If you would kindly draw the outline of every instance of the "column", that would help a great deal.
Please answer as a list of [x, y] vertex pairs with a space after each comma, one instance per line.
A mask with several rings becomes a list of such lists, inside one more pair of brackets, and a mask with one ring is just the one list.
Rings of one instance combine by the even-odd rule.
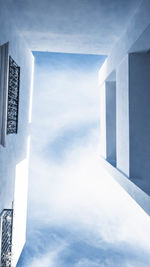
[[133, 180], [142, 189], [146, 192], [150, 193], [150, 183], [149, 179], [150, 169], [150, 53], [132, 53], [125, 57], [121, 64], [117, 68], [117, 110], [117, 167]]

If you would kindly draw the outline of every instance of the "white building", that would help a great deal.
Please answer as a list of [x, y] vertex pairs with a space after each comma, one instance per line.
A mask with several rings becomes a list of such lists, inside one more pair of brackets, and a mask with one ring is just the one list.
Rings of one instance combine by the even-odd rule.
[[[15, 267], [25, 242], [26, 220], [27, 192], [28, 158], [31, 116], [30, 107], [32, 89], [34, 61], [31, 50], [58, 52], [64, 52], [98, 54], [109, 55], [99, 72], [99, 79], [101, 90], [101, 157], [100, 162], [110, 171], [113, 176], [126, 190], [149, 215], [150, 213], [150, 183], [149, 179], [150, 171], [150, 55], [150, 0], [112, 0], [108, 3], [104, 0], [70, 1], [66, 5], [66, 1], [32, 0], [21, 1], [17, 0], [2, 0], [0, 4], [0, 112], [0, 194], [0, 212], [4, 209], [11, 209], [12, 201], [14, 201], [13, 210], [12, 251], [12, 266]], [[7, 134], [7, 122], [9, 66], [9, 55], [15, 61], [20, 68], [19, 104], [17, 130], [15, 134]]]
[[[101, 154], [106, 161], [103, 162], [113, 175], [119, 182], [141, 206], [150, 215], [150, 202], [149, 198], [150, 192], [150, 122], [150, 107], [149, 103], [150, 95], [150, 43], [149, 39], [150, 25], [150, 20], [149, 16], [150, 8], [150, 1], [142, 1], [139, 7], [129, 23], [127, 29], [116, 44], [99, 72], [99, 78], [101, 90], [101, 145], [102, 149]], [[110, 166], [114, 164], [115, 168]]]
[[[33, 63], [34, 63], [32, 54], [24, 40], [17, 31], [14, 21], [11, 19], [10, 12], [6, 6], [6, 2], [1, 1], [0, 6], [0, 23], [1, 27], [0, 32], [0, 130], [0, 198], [0, 212], [2, 212], [1, 223], [3, 220], [3, 210], [8, 209], [12, 209], [12, 201], [13, 203], [13, 224], [11, 246], [11, 266], [15, 267], [25, 242], [26, 236], [26, 218], [27, 196], [27, 182], [28, 160], [28, 146], [30, 133], [29, 129], [30, 123], [30, 116], [29, 112], [32, 86]], [[13, 73], [13, 79], [10, 81], [11, 71], [14, 72], [14, 66], [12, 66], [12, 70], [10, 70], [11, 60], [12, 59], [17, 63], [18, 71], [20, 67], [20, 77], [16, 81], [19, 85], [19, 98], [14, 101], [14, 97], [9, 96], [14, 92], [9, 92], [10, 82], [14, 84], [15, 86], [15, 77], [16, 73]], [[4, 234], [3, 236], [1, 231], [1, 237], [0, 244], [2, 245]], [[10, 134], [9, 130], [13, 128], [14, 123], [14, 133]], [[7, 266], [2, 263], [1, 262], [2, 267]], [[18, 108], [16, 104], [18, 100]], [[17, 117], [17, 112], [18, 114], [18, 120]]]

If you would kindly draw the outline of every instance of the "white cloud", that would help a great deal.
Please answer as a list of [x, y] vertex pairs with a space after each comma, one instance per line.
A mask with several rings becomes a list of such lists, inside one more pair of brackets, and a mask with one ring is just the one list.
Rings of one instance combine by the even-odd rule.
[[99, 262], [88, 260], [90, 259], [82, 259], [82, 260], [78, 262], [75, 266], [76, 267], [86, 267], [84, 266], [89, 267], [102, 267], [105, 265], [101, 265]]
[[53, 260], [54, 255], [52, 254], [53, 255], [49, 255], [50, 253], [47, 255], [45, 255], [41, 257], [33, 259], [33, 260], [30, 266], [33, 267], [41, 267], [45, 266], [50, 267], [54, 267], [54, 258]]
[[[62, 229], [62, 236], [58, 243], [58, 251], [53, 244], [50, 248], [51, 238], [45, 243], [43, 252], [39, 256], [39, 251], [34, 251], [34, 256], [30, 255], [30, 266], [65, 267], [95, 267], [99, 266], [118, 267], [137, 267], [140, 261], [140, 267], [149, 267], [146, 263], [150, 250], [149, 235], [150, 237], [150, 219], [144, 212], [101, 166], [99, 160], [99, 136], [98, 127], [94, 126], [89, 127], [83, 139], [82, 137], [71, 139], [72, 143], [65, 147], [62, 159], [58, 162], [48, 154], [44, 154], [46, 148], [52, 149], [51, 145], [57, 140], [60, 146], [60, 142], [59, 136], [66, 131], [84, 128], [86, 124], [92, 125], [92, 122], [98, 121], [99, 117], [99, 94], [96, 82], [95, 73], [88, 72], [79, 74], [72, 71], [66, 71], [46, 72], [41, 70], [36, 80], [36, 86], [34, 91], [32, 151], [30, 165], [28, 215], [29, 213], [30, 236], [34, 235], [34, 229], [51, 229], [54, 227], [57, 229]], [[89, 256], [91, 256], [90, 249], [99, 250], [104, 256], [101, 261], [98, 259], [91, 259], [86, 256], [76, 252], [78, 257], [72, 253], [77, 250], [70, 247], [78, 240], [85, 246], [89, 246]], [[62, 264], [60, 261], [70, 250], [73, 259], [77, 257], [76, 262], [69, 265], [65, 259]], [[70, 233], [70, 239], [63, 235], [64, 229]], [[35, 239], [35, 243], [40, 244], [40, 239]], [[139, 251], [144, 251], [140, 256]]]
[[[50, 141], [56, 138], [64, 129], [76, 127], [80, 125], [98, 121], [99, 115], [99, 92], [97, 84], [97, 80], [95, 72], [87, 73], [81, 72], [80, 75], [75, 71], [70, 71], [62, 72], [64, 71], [53, 72], [49, 71], [49, 72], [40, 73], [40, 69], [39, 71], [40, 75], [36, 79], [34, 94], [35, 101], [33, 107], [33, 121], [32, 134], [36, 143], [36, 149], [43, 146], [47, 144], [48, 140]], [[37, 94], [36, 88], [39, 90]], [[42, 83], [40, 82], [42, 79]]]
[[65, 249], [66, 245], [67, 244], [61, 244], [61, 240], [57, 248], [49, 248], [48, 252], [42, 254], [42, 253], [37, 255], [37, 253], [32, 259], [26, 259], [26, 262], [24, 266], [37, 267], [55, 267], [57, 266], [58, 258], [59, 253]]
[[128, 195], [101, 167], [94, 146], [93, 148], [91, 143], [90, 146], [77, 148], [73, 151], [68, 151], [68, 155], [65, 160], [61, 165], [41, 162], [36, 156], [32, 162], [32, 178], [30, 186], [32, 189], [34, 186], [34, 191], [30, 192], [30, 216], [36, 220], [41, 220], [42, 223], [46, 223], [53, 225], [69, 224], [69, 227], [74, 227], [74, 225], [89, 232], [93, 232], [97, 239], [103, 237], [104, 240], [108, 242], [117, 242], [124, 241], [146, 247], [150, 250], [149, 239], [147, 233], [150, 234], [149, 223], [149, 218]]

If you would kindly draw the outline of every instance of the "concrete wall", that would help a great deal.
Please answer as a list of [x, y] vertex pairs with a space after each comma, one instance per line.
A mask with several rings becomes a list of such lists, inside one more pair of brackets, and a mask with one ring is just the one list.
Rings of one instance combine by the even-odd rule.
[[[6, 148], [0, 146], [0, 211], [5, 208], [11, 208], [12, 201], [14, 200], [14, 195], [16, 168], [16, 164], [17, 164], [27, 158], [27, 141], [29, 133], [29, 108], [32, 78], [33, 61], [33, 57], [25, 42], [21, 36], [19, 35], [11, 17], [6, 8], [6, 3], [1, 2], [0, 11], [0, 44], [4, 43], [9, 42], [9, 53], [16, 62], [21, 68], [20, 77], [20, 86], [19, 109], [18, 134], [7, 135], [6, 140]], [[24, 169], [22, 169], [22, 173], [20, 172], [20, 183], [22, 186], [27, 182], [24, 179]], [[18, 248], [20, 252], [19, 246], [23, 246], [25, 239], [20, 237], [21, 241], [22, 239], [22, 244], [18, 243], [15, 249], [15, 253], [17, 253]], [[20, 235], [22, 232], [23, 238], [25, 235], [25, 221], [24, 225], [20, 225]], [[27, 201], [27, 189], [25, 201]], [[25, 203], [23, 208], [25, 212]]]

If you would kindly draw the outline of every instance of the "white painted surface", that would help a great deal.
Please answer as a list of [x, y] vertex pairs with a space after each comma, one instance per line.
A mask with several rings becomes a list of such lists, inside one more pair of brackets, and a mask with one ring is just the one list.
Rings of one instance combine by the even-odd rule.
[[17, 26], [23, 35], [32, 50], [58, 52], [82, 53], [103, 54], [109, 54], [111, 49], [118, 40], [126, 28], [133, 15], [135, 14], [136, 10], [141, 2], [141, 0], [128, 0], [124, 1], [116, 0], [94, 0], [92, 1], [88, 0], [84, 1], [78, 0], [69, 0], [71, 1], [63, 0], [44, 0], [40, 1], [34, 0], [9, 0], [4, 1], [11, 13], [11, 15], [15, 20]]
[[130, 172], [129, 167], [129, 79], [128, 74], [129, 70], [128, 65], [129, 63], [128, 56], [126, 56], [121, 63], [117, 68], [116, 73], [116, 136], [117, 144], [116, 148], [117, 152], [117, 168], [124, 172], [128, 177]]
[[[139, 53], [141, 54], [133, 53], [135, 54], [130, 54], [129, 59], [129, 111], [130, 121], [129, 119], [130, 125], [130, 177], [134, 180], [136, 177], [136, 184], [139, 184], [144, 191], [150, 194], [150, 181], [149, 177], [150, 171], [150, 53]], [[143, 181], [141, 184], [141, 180]]]
[[25, 159], [16, 165], [15, 187], [14, 198], [14, 203], [13, 207], [14, 211], [13, 223], [12, 242], [12, 267], [15, 267], [17, 263], [21, 253], [26, 240], [26, 226], [27, 206], [27, 202], [28, 182], [28, 176], [29, 156], [30, 142], [30, 138], [28, 138], [28, 146], [27, 150], [28, 150], [26, 159]]
[[[6, 136], [6, 147], [4, 148], [0, 146], [0, 191], [0, 211], [5, 208], [11, 208], [11, 204], [13, 199], [14, 193], [14, 186], [15, 168], [16, 164], [26, 158], [27, 139], [29, 132], [28, 124], [29, 116], [29, 105], [31, 82], [31, 78], [33, 61], [33, 57], [31, 53], [26, 44], [22, 38], [18, 33], [13, 22], [6, 9], [2, 1], [0, 12], [0, 43], [1, 45], [9, 41], [9, 52], [12, 57], [21, 68], [20, 79], [19, 111], [18, 134], [11, 134]], [[9, 21], [4, 18], [9, 18]]]
[[129, 180], [127, 176], [122, 173], [116, 168], [114, 167], [104, 159], [102, 158], [100, 158], [100, 162], [105, 168], [105, 169], [125, 190], [136, 202], [149, 216], [150, 214], [150, 199], [149, 195], [148, 195], [137, 186], [130, 180]]
[[101, 149], [100, 150], [101, 156], [105, 158], [106, 160], [106, 83], [104, 83], [100, 88], [100, 145]]
[[113, 48], [105, 62], [99, 72], [99, 83], [102, 84], [107, 78], [116, 68], [120, 63], [128, 52], [139, 52], [145, 50], [149, 50], [150, 48], [149, 36], [150, 28], [150, 1], [148, 0], [143, 0], [140, 6], [136, 10], [135, 14], [129, 22], [127, 27], [120, 37], [120, 38]]
[[[4, 2], [2, 0], [1, 4], [0, 15], [0, 43], [1, 45], [9, 41], [9, 53], [16, 62], [20, 67], [20, 83], [19, 106], [18, 134], [11, 134], [6, 136], [6, 148], [0, 147], [0, 211], [6, 208], [10, 208], [15, 194], [15, 202], [14, 207], [15, 211], [14, 224], [13, 252], [14, 258], [14, 267], [15, 265], [25, 241], [26, 215], [27, 182], [27, 174], [25, 174], [27, 170], [27, 164], [26, 160], [27, 156], [27, 142], [29, 134], [29, 103], [33, 77], [32, 78], [33, 68], [33, 58], [32, 54], [24, 40], [18, 32], [14, 23], [13, 18], [7, 10]], [[22, 192], [21, 196], [17, 193]], [[22, 208], [21, 210], [19, 205], [21, 204]], [[15, 172], [16, 174], [16, 183], [15, 180]], [[17, 174], [16, 171], [16, 164], [17, 166]], [[21, 227], [19, 229], [18, 223]], [[14, 191], [16, 185], [16, 191]]]
[[148, 0], [144, 0], [136, 11], [135, 15], [129, 23], [128, 27], [114, 47], [109, 56], [106, 60], [99, 72], [99, 79], [100, 85], [105, 83], [109, 78], [112, 72], [116, 71], [116, 80], [117, 118], [117, 168], [119, 169], [134, 181], [133, 182], [150, 195], [149, 168], [149, 161], [150, 155], [149, 151], [150, 141], [149, 135], [150, 129], [150, 116], [149, 99], [150, 85], [149, 76], [150, 70], [149, 53], [145, 56], [141, 54], [137, 55], [128, 53], [148, 51], [150, 50], [150, 15], [149, 17], [150, 9], [150, 3]]
[[[133, 53], [135, 54], [130, 54], [125, 57], [117, 68], [116, 76], [117, 100], [117, 142], [117, 168], [131, 178], [134, 183], [147, 193], [150, 194], [150, 183], [149, 179], [150, 167], [149, 161], [150, 157], [150, 139], [149, 135], [150, 131], [150, 107], [149, 103], [150, 95], [150, 53]], [[111, 137], [107, 141], [106, 147], [108, 145]], [[112, 110], [110, 106], [110, 112]]]

